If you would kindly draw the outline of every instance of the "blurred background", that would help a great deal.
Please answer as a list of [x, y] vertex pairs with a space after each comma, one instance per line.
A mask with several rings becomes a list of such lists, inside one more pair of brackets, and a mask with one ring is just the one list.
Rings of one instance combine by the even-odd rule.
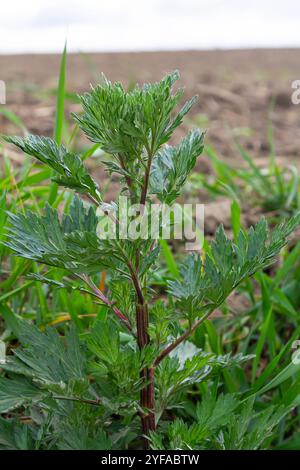
[[[238, 0], [131, 0], [126, 2], [121, 0], [63, 0], [57, 1], [43, 0], [11, 1], [1, 3], [0, 27], [0, 79], [6, 83], [6, 105], [0, 108], [0, 132], [20, 132], [20, 124], [30, 132], [48, 135], [53, 134], [56, 94], [61, 55], [66, 39], [68, 52], [66, 79], [66, 117], [72, 111], [77, 111], [76, 93], [86, 91], [92, 83], [97, 83], [102, 72], [112, 81], [120, 80], [126, 88], [145, 81], [159, 80], [166, 72], [177, 69], [181, 72], [181, 86], [185, 87], [187, 98], [197, 93], [200, 99], [182, 128], [182, 133], [193, 124], [208, 129], [207, 142], [213, 146], [220, 158], [236, 165], [240, 156], [233, 142], [237, 138], [258, 164], [264, 166], [274, 145], [279, 163], [298, 165], [300, 148], [299, 126], [300, 122], [300, 107], [291, 103], [292, 82], [300, 78], [300, 33], [300, 3], [296, 0], [250, 0], [246, 2]], [[203, 158], [199, 164], [202, 172], [211, 172], [210, 160]], [[268, 134], [270, 121], [272, 125], [272, 145]], [[178, 132], [174, 139], [181, 138]]]
[[84, 0], [54, 0], [12, 0], [1, 4], [0, 29], [0, 53], [46, 52], [59, 52], [67, 34], [70, 51], [129, 51], [228, 48], [252, 47], [296, 47], [300, 45], [299, 28], [300, 3], [296, 0], [251, 0], [247, 1], [235, 0], [142, 0]]

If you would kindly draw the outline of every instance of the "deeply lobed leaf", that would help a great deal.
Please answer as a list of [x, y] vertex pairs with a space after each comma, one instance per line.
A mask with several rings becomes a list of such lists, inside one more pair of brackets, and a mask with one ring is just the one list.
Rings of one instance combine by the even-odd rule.
[[160, 201], [170, 204], [178, 197], [181, 189], [185, 182], [187, 177], [195, 165], [197, 157], [203, 152], [203, 145], [204, 133], [196, 129], [186, 136], [178, 145], [174, 147], [167, 145], [156, 154], [152, 167], [150, 179], [150, 191], [157, 196]]
[[168, 140], [177, 126], [181, 124], [183, 118], [194, 103], [194, 99], [185, 104], [179, 113], [173, 118], [172, 113], [182, 95], [182, 90], [172, 93], [172, 86], [179, 77], [178, 72], [173, 72], [157, 83], [146, 84], [142, 87], [137, 86], [127, 93], [119, 82], [113, 84], [104, 78], [104, 83], [91, 89], [90, 93], [85, 93], [80, 99], [84, 112], [83, 116], [75, 115], [75, 119], [85, 134], [94, 142], [100, 143], [104, 151], [113, 154], [122, 154], [128, 159], [140, 158], [144, 148], [150, 149], [153, 154]]
[[69, 214], [64, 214], [60, 221], [56, 210], [47, 205], [43, 215], [40, 216], [28, 210], [25, 214], [9, 214], [8, 241], [4, 243], [11, 248], [18, 256], [37, 261], [44, 264], [63, 268], [76, 273], [88, 273], [99, 272], [99, 270], [112, 264], [110, 253], [104, 241], [101, 246], [96, 232], [98, 220], [94, 208], [85, 209], [81, 200], [75, 196], [72, 203]]
[[59, 175], [53, 178], [59, 185], [64, 186], [82, 193], [89, 194], [100, 201], [100, 195], [98, 186], [94, 180], [92, 179], [79, 156], [73, 153], [67, 151], [64, 145], [58, 146], [55, 141], [47, 137], [31, 135], [25, 137], [11, 136], [3, 136], [2, 138], [7, 142], [15, 145], [24, 152], [36, 158], [40, 161], [46, 164], [57, 172]]
[[263, 217], [256, 226], [250, 228], [246, 234], [241, 230], [236, 244], [229, 240], [224, 231], [223, 225], [219, 227], [215, 239], [211, 244], [210, 252], [206, 254], [203, 264], [200, 255], [190, 254], [180, 269], [181, 279], [169, 282], [169, 292], [179, 299], [179, 305], [190, 315], [199, 315], [199, 312], [205, 313], [206, 311], [213, 310], [223, 303], [228, 296], [242, 281], [256, 272], [274, 262], [274, 258], [288, 241], [288, 237], [291, 233], [300, 223], [300, 212], [287, 222], [279, 225], [270, 234], [266, 222]]

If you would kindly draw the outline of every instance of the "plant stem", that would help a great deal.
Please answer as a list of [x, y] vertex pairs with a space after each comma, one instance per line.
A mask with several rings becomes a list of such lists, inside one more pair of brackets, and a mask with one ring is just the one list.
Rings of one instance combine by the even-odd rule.
[[[154, 368], [149, 368], [147, 367], [142, 370], [140, 375], [144, 383], [148, 384], [141, 390], [140, 399], [140, 404], [143, 411], [141, 415], [142, 431], [145, 437], [144, 442], [144, 448], [147, 449], [149, 444], [147, 438], [150, 432], [155, 430], [155, 416], [154, 412], [155, 408], [154, 381]], [[147, 330], [148, 330], [149, 322], [148, 307], [145, 302], [142, 304], [138, 304], [136, 309], [137, 321], [137, 336], [138, 344], [140, 351], [144, 348], [151, 342]]]
[[147, 169], [146, 167], [144, 184], [143, 186], [141, 195], [140, 204], [144, 206], [145, 205], [148, 189], [150, 174], [151, 167], [152, 161], [152, 155], [149, 155], [148, 160]]
[[[133, 202], [134, 200], [134, 194], [132, 180], [127, 174], [125, 177], [125, 178], [128, 188], [130, 196], [131, 201]], [[120, 154], [118, 154], [118, 158], [121, 166], [124, 171], [126, 172], [126, 168], [123, 156]]]
[[[154, 412], [155, 408], [154, 368], [150, 368], [146, 367], [141, 371], [140, 376], [143, 381], [146, 385], [141, 391], [140, 396], [140, 404], [143, 411], [141, 415], [142, 431], [145, 437], [143, 443], [146, 450], [149, 446], [149, 442], [147, 438], [149, 435], [150, 431], [154, 431], [156, 427], [155, 422], [155, 416]], [[148, 305], [145, 300], [140, 282], [136, 272], [130, 261], [128, 261], [128, 266], [137, 297], [136, 313], [137, 335], [137, 340], [140, 351], [144, 349], [150, 342], [150, 338], [148, 333], [149, 321]]]
[[[136, 249], [135, 264], [134, 266], [125, 254], [124, 258], [129, 270], [130, 274], [136, 293], [137, 298], [136, 311], [137, 339], [138, 346], [141, 352], [150, 342], [150, 338], [148, 333], [149, 321], [148, 305], [144, 297], [143, 290], [138, 276], [140, 261], [140, 256], [139, 249]], [[140, 374], [141, 379], [145, 385], [141, 391], [140, 396], [140, 403], [142, 411], [141, 416], [142, 431], [144, 436], [143, 442], [145, 450], [149, 448], [149, 442], [148, 438], [150, 432], [155, 430], [156, 426], [155, 419], [155, 399], [154, 368], [145, 367]], [[151, 150], [147, 145], [148, 159], [147, 166], [145, 170], [144, 181], [141, 192], [140, 203], [143, 212], [146, 201], [149, 183], [150, 174], [153, 155], [153, 139]], [[127, 180], [129, 191], [132, 190], [132, 181]], [[125, 169], [124, 160], [123, 162], [119, 155], [121, 167]]]
[[154, 368], [180, 344], [186, 339], [196, 330], [198, 326], [210, 316], [213, 311], [214, 310], [210, 310], [198, 320], [187, 330], [180, 336], [175, 340], [168, 346], [160, 352], [153, 364]]
[[92, 289], [92, 293], [98, 298], [106, 305], [112, 309], [113, 311], [118, 317], [125, 325], [130, 332], [133, 333], [133, 330], [131, 325], [127, 317], [116, 307], [113, 304], [97, 287], [89, 277], [85, 275], [81, 275], [83, 276], [77, 276], [79, 277], [86, 282], [88, 286]]
[[[141, 415], [142, 429], [144, 436], [144, 447], [147, 451], [149, 447], [149, 443], [148, 439], [150, 432], [156, 430], [155, 415], [155, 379], [154, 375], [155, 369], [154, 367], [146, 367], [141, 372], [141, 376], [146, 386], [141, 390], [140, 401], [141, 409], [146, 412]], [[137, 276], [132, 276], [133, 282], [136, 288], [137, 296], [139, 302], [136, 309], [138, 346], [141, 350], [147, 346], [150, 342], [150, 338], [148, 333], [149, 319], [148, 305], [145, 301]], [[153, 147], [154, 141], [153, 139], [151, 149], [147, 147], [148, 156], [148, 160], [144, 178], [144, 183], [141, 194], [140, 203], [143, 211], [146, 202], [153, 154]], [[136, 257], [136, 270], [138, 273], [140, 261], [140, 254], [137, 250]]]

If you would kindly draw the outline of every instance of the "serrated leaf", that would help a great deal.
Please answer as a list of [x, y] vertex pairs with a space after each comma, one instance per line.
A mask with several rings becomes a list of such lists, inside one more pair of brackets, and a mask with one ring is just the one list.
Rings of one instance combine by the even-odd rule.
[[178, 103], [182, 94], [180, 90], [173, 94], [172, 86], [179, 77], [179, 72], [175, 71], [164, 78], [158, 83], [146, 84], [142, 87], [136, 86], [127, 93], [119, 82], [113, 84], [104, 78], [103, 83], [91, 89], [90, 93], [86, 93], [79, 98], [84, 110], [84, 114], [74, 116], [80, 127], [90, 140], [101, 144], [104, 151], [113, 155], [118, 154], [125, 156], [126, 161], [140, 158], [144, 147], [152, 148], [155, 153], [161, 145], [167, 141], [175, 129], [181, 122], [183, 117], [193, 104], [193, 99], [185, 105], [174, 119], [171, 114]]
[[211, 244], [211, 251], [207, 253], [203, 267], [200, 256], [196, 254], [190, 254], [180, 269], [181, 279], [168, 282], [169, 292], [179, 299], [179, 305], [192, 315], [209, 310], [213, 310], [223, 303], [230, 293], [245, 279], [274, 261], [277, 254], [288, 241], [288, 237], [291, 233], [300, 223], [300, 212], [288, 221], [279, 225], [270, 234], [265, 220], [261, 219], [259, 223], [250, 229], [246, 235], [241, 230], [235, 244], [227, 237], [222, 226], [217, 231], [216, 238]]
[[197, 157], [203, 152], [203, 144], [204, 134], [197, 129], [188, 134], [176, 147], [166, 146], [156, 154], [152, 167], [150, 178], [150, 190], [152, 194], [156, 194], [159, 200], [168, 204], [172, 203], [180, 193], [180, 191], [185, 182], [187, 177], [195, 165]]
[[24, 213], [14, 214], [9, 213], [8, 239], [5, 243], [19, 256], [52, 266], [63, 268], [71, 272], [80, 273], [93, 273], [98, 272], [102, 269], [113, 265], [112, 254], [109, 249], [109, 243], [99, 239], [96, 232], [98, 221], [94, 208], [85, 209], [81, 200], [75, 196], [69, 214], [64, 214], [59, 221], [58, 212], [47, 204], [44, 213], [40, 216], [28, 210]]
[[149, 254], [148, 256], [144, 258], [141, 264], [140, 271], [140, 276], [142, 276], [146, 273], [148, 272], [148, 271], [153, 265], [156, 261], [159, 255], [160, 251], [160, 246], [156, 246]]
[[79, 192], [92, 195], [96, 200], [101, 201], [98, 184], [92, 179], [79, 156], [73, 153], [67, 151], [64, 145], [58, 146], [55, 141], [47, 137], [31, 135], [25, 137], [11, 136], [3, 136], [3, 139], [7, 142], [15, 145], [29, 155], [31, 155], [55, 170], [59, 174], [54, 179], [58, 184], [75, 190]]
[[33, 403], [41, 400], [45, 393], [33, 386], [30, 382], [25, 379], [20, 379], [20, 378], [12, 380], [1, 377], [0, 380], [0, 413], [6, 413], [22, 406], [29, 403]]
[[76, 379], [80, 380], [84, 379], [85, 359], [76, 333], [74, 327], [66, 334], [66, 342], [64, 343], [55, 329], [47, 329], [44, 333], [36, 327], [23, 320], [18, 320], [18, 334], [24, 346], [26, 347], [14, 349], [14, 356], [10, 357], [2, 366], [3, 369], [16, 374], [22, 374], [45, 383], [68, 383], [68, 381]]

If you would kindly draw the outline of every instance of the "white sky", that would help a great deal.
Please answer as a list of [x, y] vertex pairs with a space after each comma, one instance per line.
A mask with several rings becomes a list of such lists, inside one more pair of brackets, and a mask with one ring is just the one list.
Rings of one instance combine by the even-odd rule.
[[277, 47], [300, 46], [300, 0], [80, 0], [0, 0], [0, 53], [43, 52], [60, 52], [67, 36], [69, 51], [113, 51], [136, 50], [178, 49], [234, 48], [245, 47]]

